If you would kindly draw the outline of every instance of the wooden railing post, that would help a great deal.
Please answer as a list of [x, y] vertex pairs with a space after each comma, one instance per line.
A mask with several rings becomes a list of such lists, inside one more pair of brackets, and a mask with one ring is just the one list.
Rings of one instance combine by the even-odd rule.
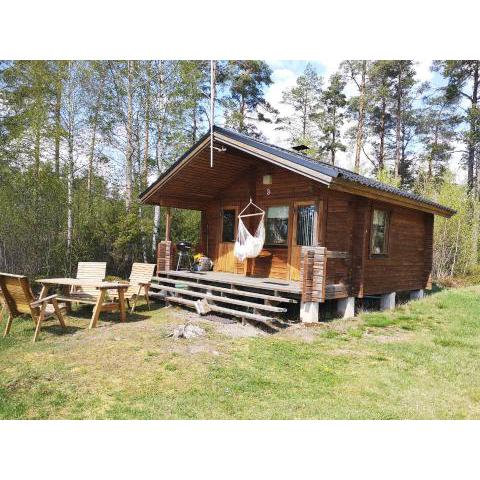
[[302, 247], [301, 254], [300, 282], [302, 287], [302, 302], [325, 302], [326, 267], [327, 261], [327, 251], [325, 247], [316, 247], [307, 246]]
[[325, 293], [326, 274], [327, 252], [326, 247], [303, 246], [301, 252], [300, 274], [301, 294], [300, 318], [304, 322], [313, 322], [318, 321], [319, 303], [325, 301], [326, 291]]

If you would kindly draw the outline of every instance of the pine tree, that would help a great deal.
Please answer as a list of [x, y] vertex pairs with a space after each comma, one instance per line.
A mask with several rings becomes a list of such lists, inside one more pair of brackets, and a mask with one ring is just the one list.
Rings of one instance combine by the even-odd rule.
[[262, 137], [256, 125], [260, 122], [272, 122], [271, 116], [278, 113], [264, 98], [264, 88], [272, 84], [271, 75], [272, 71], [266, 62], [254, 60], [234, 60], [218, 63], [218, 72], [217, 77], [219, 85], [227, 89], [225, 93], [219, 100], [224, 109], [225, 125], [240, 132], [257, 137]]
[[341, 68], [346, 78], [350, 78], [355, 84], [358, 90], [358, 96], [351, 97], [348, 102], [350, 111], [356, 118], [357, 125], [355, 131], [355, 154], [354, 171], [360, 173], [360, 161], [365, 141], [365, 119], [369, 98], [368, 72], [371, 62], [365, 60], [355, 61], [349, 60], [341, 63]]
[[419, 137], [422, 147], [421, 160], [424, 165], [426, 182], [430, 184], [434, 181], [443, 178], [445, 172], [448, 168], [448, 164], [455, 147], [455, 142], [457, 138], [456, 128], [460, 122], [459, 116], [456, 112], [456, 106], [446, 98], [444, 94], [436, 92], [425, 96], [423, 99], [423, 107], [420, 114]]
[[374, 152], [374, 160], [370, 156], [366, 157], [372, 162], [375, 172], [381, 172], [387, 168], [386, 147], [394, 122], [391, 109], [392, 98], [394, 97], [393, 88], [395, 76], [395, 72], [392, 66], [392, 62], [383, 60], [373, 62], [370, 71], [371, 101], [367, 113], [367, 124], [372, 147]]
[[331, 76], [329, 85], [323, 92], [321, 98], [323, 108], [323, 112], [319, 119], [319, 123], [321, 132], [320, 143], [320, 152], [328, 154], [330, 163], [335, 165], [337, 151], [345, 151], [346, 147], [341, 141], [341, 134], [340, 130], [343, 125], [345, 114], [345, 108], [347, 103], [345, 94], [343, 93], [346, 83], [340, 74], [337, 73]]
[[466, 147], [464, 158], [467, 168], [467, 183], [471, 198], [471, 212], [473, 220], [472, 257], [472, 264], [476, 264], [478, 260], [478, 246], [480, 222], [480, 210], [478, 204], [480, 193], [480, 159], [479, 155], [480, 145], [480, 110], [479, 106], [480, 60], [448, 60], [435, 62], [435, 69], [441, 73], [448, 81], [446, 92], [447, 99], [460, 103], [461, 99], [467, 100], [468, 104], [462, 119], [468, 127], [461, 133]]
[[323, 79], [317, 73], [311, 64], [307, 64], [304, 73], [297, 78], [295, 86], [290, 88], [283, 92], [282, 98], [282, 102], [293, 109], [293, 115], [277, 119], [278, 129], [288, 132], [292, 144], [304, 144], [310, 147], [305, 153], [312, 156], [316, 154], [318, 150], [318, 139], [319, 135], [318, 126], [318, 120], [320, 116], [322, 107], [321, 100]]

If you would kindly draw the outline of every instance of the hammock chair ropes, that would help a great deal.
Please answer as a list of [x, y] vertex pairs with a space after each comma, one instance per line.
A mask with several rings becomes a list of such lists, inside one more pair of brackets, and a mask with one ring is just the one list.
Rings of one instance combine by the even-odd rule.
[[[251, 197], [250, 200], [246, 207], [242, 210], [238, 216], [238, 231], [234, 249], [234, 254], [237, 259], [243, 262], [247, 258], [254, 258], [258, 256], [263, 248], [265, 240], [265, 232], [264, 221], [265, 211], [252, 202]], [[243, 223], [243, 218], [252, 217], [255, 216], [261, 216], [260, 220], [254, 235], [251, 234]], [[258, 210], [253, 213], [245, 214], [249, 207], [253, 207]]]

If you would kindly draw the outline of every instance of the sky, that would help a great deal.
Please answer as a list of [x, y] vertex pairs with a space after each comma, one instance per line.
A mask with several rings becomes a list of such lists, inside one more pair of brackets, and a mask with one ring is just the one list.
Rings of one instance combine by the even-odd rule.
[[[315, 60], [305, 61], [296, 60], [292, 61], [279, 60], [267, 61], [272, 70], [272, 85], [265, 88], [265, 97], [268, 102], [279, 111], [281, 116], [287, 116], [292, 113], [290, 107], [282, 103], [282, 92], [295, 85], [297, 77], [302, 74], [307, 64], [310, 63], [315, 67], [319, 75], [324, 76], [324, 84], [328, 84], [328, 78], [337, 71], [342, 60], [331, 58], [333, 59], [319, 61]], [[417, 79], [421, 82], [429, 81], [433, 87], [439, 87], [444, 85], [444, 81], [438, 73], [431, 71], [432, 60], [417, 60], [416, 67]], [[276, 144], [287, 148], [291, 147], [288, 140], [288, 134], [283, 131], [276, 130], [274, 124], [262, 123], [258, 127], [262, 132], [270, 143]], [[352, 170], [354, 161], [353, 157], [354, 153], [352, 148], [348, 148], [346, 152], [337, 152], [337, 161], [338, 165]], [[347, 84], [345, 91], [347, 97], [357, 94], [354, 84]], [[362, 164], [363, 169], [369, 169], [368, 161], [364, 160]], [[345, 125], [344, 130], [349, 127]]]

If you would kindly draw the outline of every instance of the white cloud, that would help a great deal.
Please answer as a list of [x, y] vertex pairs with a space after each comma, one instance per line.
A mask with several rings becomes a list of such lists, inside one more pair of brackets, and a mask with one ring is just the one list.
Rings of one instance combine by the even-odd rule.
[[429, 81], [430, 83], [433, 79], [433, 73], [430, 69], [432, 62], [431, 60], [422, 60], [417, 62], [416, 61], [415, 67], [416, 75], [416, 79], [421, 82]]

